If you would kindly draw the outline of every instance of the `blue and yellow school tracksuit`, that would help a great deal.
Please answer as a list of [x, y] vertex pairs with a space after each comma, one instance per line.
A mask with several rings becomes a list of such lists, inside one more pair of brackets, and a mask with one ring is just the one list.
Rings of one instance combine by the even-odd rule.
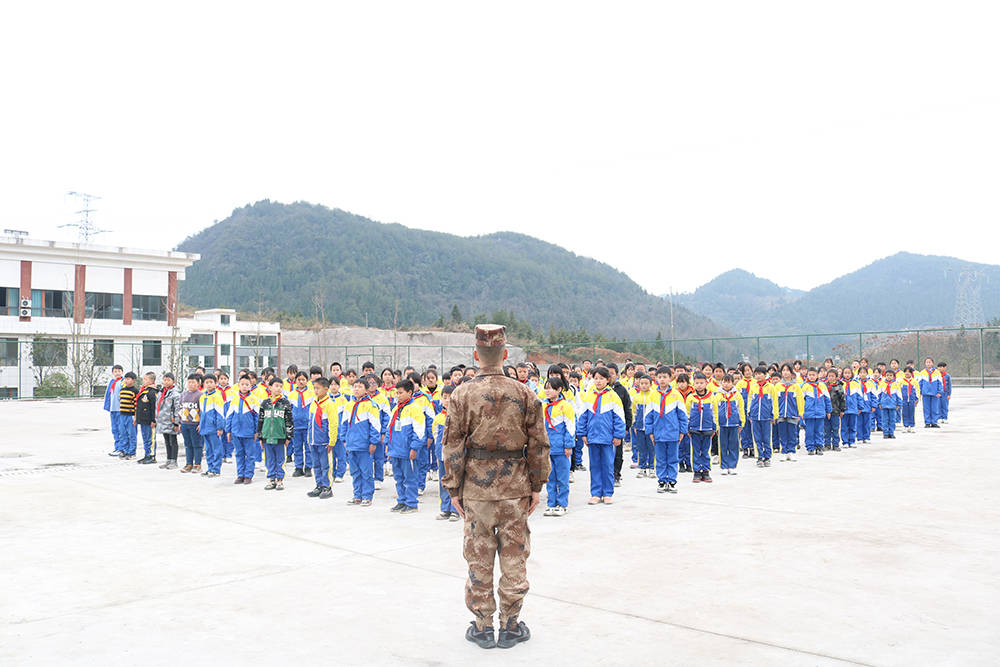
[[[766, 381], [761, 385], [754, 379], [748, 389], [747, 415], [750, 421], [750, 428], [757, 455], [758, 462], [762, 463], [770, 460], [772, 453], [772, 426], [774, 411], [774, 386]], [[781, 444], [776, 442], [776, 447]]]
[[935, 368], [930, 371], [926, 369], [917, 372], [914, 376], [918, 383], [921, 398], [923, 402], [923, 413], [925, 426], [930, 425], [936, 425], [939, 418], [939, 403], [944, 391], [943, 381], [939, 372]]
[[876, 397], [877, 386], [868, 378], [858, 381], [864, 401], [859, 412], [857, 438], [858, 442], [870, 442], [870, 435], [875, 426], [874, 413], [877, 409], [877, 395]]
[[899, 386], [894, 379], [891, 383], [887, 380], [882, 380], [879, 385], [878, 392], [878, 403], [882, 421], [883, 437], [894, 437], [896, 414], [897, 410], [902, 404]]
[[433, 424], [433, 428], [434, 446], [438, 463], [440, 510], [442, 514], [446, 513], [451, 514], [457, 512], [451, 501], [450, 495], [441, 482], [445, 474], [445, 468], [442, 454], [443, 438], [447, 417], [447, 410], [442, 406], [441, 410], [435, 417]]
[[232, 442], [226, 429], [225, 421], [228, 416], [229, 409], [231, 404], [232, 397], [238, 393], [238, 389], [231, 386], [221, 387], [223, 386], [216, 386], [219, 392], [223, 403], [223, 413], [224, 431], [221, 439], [222, 443], [223, 457], [224, 460], [232, 458], [234, 450], [234, 443]]
[[223, 455], [223, 448], [221, 436], [217, 435], [219, 431], [225, 431], [226, 422], [225, 418], [226, 408], [221, 392], [216, 389], [209, 392], [203, 392], [199, 400], [201, 417], [199, 429], [204, 445], [204, 451], [207, 468], [207, 472], [217, 474], [221, 473], [221, 466]]
[[[347, 471], [348, 466], [346, 449], [343, 442], [338, 442], [330, 443], [334, 446], [331, 453], [330, 470], [330, 475], [332, 479], [342, 481]], [[348, 394], [340, 393], [336, 394], [327, 394], [332, 402], [337, 413], [337, 423], [340, 423], [342, 411], [350, 407], [353, 397]]]
[[637, 391], [632, 391], [633, 423], [633, 435], [632, 439], [633, 459], [640, 470], [649, 471], [654, 470], [654, 443], [645, 428], [645, 414], [648, 402], [654, 398], [654, 390], [649, 390], [645, 392]]
[[[553, 401], [543, 401], [544, 419], [549, 442], [552, 471], [547, 482], [547, 507], [568, 507], [570, 460], [575, 442], [575, 413], [571, 403], [560, 397]], [[566, 457], [566, 451], [570, 451], [570, 456]]]
[[719, 438], [720, 468], [724, 470], [735, 470], [739, 460], [739, 435], [741, 430], [745, 425], [745, 407], [742, 395], [736, 388], [729, 391], [722, 390], [718, 392], [717, 410], [719, 426]]
[[368, 395], [352, 402], [342, 410], [342, 417], [338, 433], [338, 439], [345, 447], [353, 484], [353, 499], [372, 500], [374, 491], [374, 483], [371, 447], [378, 445], [381, 439], [381, 415], [378, 407]]
[[832, 402], [826, 384], [818, 382], [807, 382], [802, 386], [803, 406], [802, 416], [805, 423], [805, 444], [808, 451], [812, 452], [823, 449], [823, 432], [825, 419], [832, 411]]
[[950, 401], [952, 394], [952, 380], [950, 375], [946, 372], [939, 372], [941, 377], [942, 387], [942, 395], [939, 402], [938, 418], [947, 421], [948, 417]]
[[586, 438], [590, 463], [591, 497], [610, 498], [614, 492], [614, 470], [615, 448], [613, 440], [618, 439], [623, 441], [626, 433], [623, 404], [615, 391], [608, 387], [603, 390], [588, 392], [582, 399], [584, 409], [577, 422], [577, 429]]
[[900, 381], [899, 386], [901, 405], [901, 420], [904, 427], [910, 428], [915, 426], [915, 409], [919, 399], [919, 386], [911, 380], [904, 380]]
[[[393, 411], [387, 429], [386, 440], [387, 452], [391, 460], [397, 495], [397, 504], [417, 508], [419, 466], [418, 461], [420, 449], [426, 449], [426, 415], [422, 406], [411, 398], [408, 402], [398, 404]], [[412, 451], [415, 458], [410, 458]]]
[[261, 449], [255, 438], [260, 403], [252, 393], [244, 394], [237, 392], [231, 399], [225, 419], [225, 430], [234, 445], [237, 473], [237, 477], [252, 479], [257, 458], [257, 454]]
[[753, 452], [753, 429], [748, 425], [749, 417], [749, 392], [753, 379], [742, 378], [736, 384], [736, 388], [742, 397], [745, 410], [744, 428], [740, 432], [740, 448], [746, 457], [752, 456]]
[[719, 395], [707, 390], [703, 396], [693, 391], [687, 398], [686, 406], [688, 413], [688, 432], [691, 437], [692, 459], [692, 467], [696, 474], [695, 479], [699, 479], [698, 473], [708, 473], [711, 467], [710, 452], [712, 436], [716, 430], [717, 422], [716, 404]]
[[[689, 472], [691, 470], [692, 452], [691, 437], [689, 432], [682, 434], [678, 446], [678, 460], [679, 466], [682, 470], [686, 466]], [[689, 384], [684, 392], [678, 389], [675, 383], [671, 383], [673, 388], [680, 393], [681, 397], [685, 404], [685, 410], [687, 410], [686, 405], [688, 397], [694, 393], [693, 388]]]
[[798, 425], [804, 410], [804, 403], [802, 387], [793, 381], [787, 383], [783, 381], [774, 386], [774, 418], [777, 422], [781, 453], [786, 454], [791, 454], [795, 452], [798, 436]]
[[677, 479], [678, 465], [678, 445], [688, 432], [688, 418], [686, 404], [680, 392], [669, 386], [666, 393], [659, 389], [651, 391], [644, 412], [644, 430], [654, 443], [656, 473], [659, 483], [675, 484]]
[[292, 456], [295, 469], [312, 468], [312, 453], [310, 448], [307, 444], [307, 435], [310, 411], [310, 406], [316, 397], [313, 390], [307, 386], [304, 390], [294, 387], [285, 395], [292, 407], [293, 427], [293, 433], [288, 445], [286, 456]]
[[859, 418], [863, 413], [866, 400], [859, 381], [853, 379], [844, 382], [845, 402], [845, 408], [843, 417], [841, 421], [841, 436], [842, 444], [846, 447], [853, 447], [858, 440]]
[[331, 487], [329, 448], [333, 448], [336, 444], [341, 413], [336, 402], [327, 395], [322, 398], [315, 398], [310, 405], [307, 432], [307, 442], [311, 449], [313, 465], [313, 471], [317, 487], [321, 489], [326, 489]]
[[418, 488], [421, 492], [425, 489], [427, 474], [431, 468], [432, 464], [436, 467], [433, 454], [433, 421], [436, 413], [432, 399], [430, 395], [421, 391], [414, 392], [412, 401], [420, 407], [424, 415], [424, 432], [428, 441], [424, 443], [424, 447], [419, 450], [417, 460]]
[[104, 399], [103, 409], [109, 413], [110, 417], [110, 422], [113, 439], [114, 451], [119, 452], [124, 451], [122, 435], [119, 428], [122, 422], [120, 415], [120, 390], [123, 385], [122, 377], [112, 380], [106, 388]]
[[373, 456], [373, 472], [374, 480], [378, 482], [384, 481], [384, 471], [386, 459], [385, 438], [386, 431], [392, 410], [389, 400], [382, 390], [378, 390], [374, 395], [369, 394], [370, 398], [379, 410], [381, 422], [381, 436], [380, 441]]

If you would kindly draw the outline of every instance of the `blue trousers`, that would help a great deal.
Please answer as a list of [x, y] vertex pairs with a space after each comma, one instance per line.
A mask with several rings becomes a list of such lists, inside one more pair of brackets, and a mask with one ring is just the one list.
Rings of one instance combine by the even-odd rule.
[[432, 456], [432, 449], [422, 445], [418, 450], [418, 454], [416, 462], [417, 486], [418, 490], [424, 490], [426, 487], [427, 474], [431, 468]]
[[265, 443], [263, 447], [264, 448], [265, 462], [268, 479], [284, 479], [285, 474], [283, 467], [286, 456], [286, 446], [284, 442], [276, 444]]
[[181, 424], [181, 433], [185, 447], [186, 461], [187, 465], [201, 465], [202, 459], [202, 443], [197, 424]]
[[879, 414], [879, 410], [876, 406], [875, 410], [869, 410], [869, 434], [875, 431], [876, 427], [880, 426], [877, 416]]
[[292, 436], [287, 447], [287, 454], [292, 456], [294, 468], [299, 469], [306, 467], [311, 467], [311, 454], [310, 447], [306, 444], [307, 436], [307, 428], [294, 428]]
[[234, 442], [236, 442], [230, 438], [228, 432], [224, 432], [222, 437], [223, 449], [223, 457], [228, 459], [233, 458], [235, 446]]
[[947, 420], [949, 411], [950, 397], [942, 395], [942, 397], [938, 399], [939, 403], [938, 410], [938, 418]]
[[445, 475], [445, 468], [442, 453], [442, 442], [435, 442], [435, 449], [438, 462], [439, 484], [439, 495], [441, 512], [457, 513], [450, 499], [450, 495], [441, 484], [440, 481]]
[[881, 408], [877, 408], [874, 414], [875, 418], [875, 426], [880, 429], [883, 429], [882, 412]]
[[781, 446], [781, 439], [777, 421], [772, 422], [771, 431], [771, 436], [772, 450], [780, 452]]
[[332, 461], [330, 465], [332, 477], [343, 478], [347, 471], [347, 465], [346, 446], [342, 443], [338, 443], [333, 448], [332, 457]]
[[372, 455], [366, 450], [348, 450], [347, 455], [353, 487], [353, 499], [372, 500], [374, 492], [374, 477], [372, 459]]
[[748, 416], [740, 433], [740, 448], [745, 451], [752, 452], [754, 447], [754, 435], [753, 430], [750, 426], [750, 420]]
[[690, 431], [690, 436], [692, 451], [692, 467], [695, 472], [706, 472], [710, 470], [710, 452], [712, 437], [711, 432], [704, 432]]
[[575, 439], [575, 443], [573, 455], [573, 468], [583, 464], [583, 441], [582, 436], [577, 436]]
[[736, 469], [739, 459], [739, 427], [733, 426], [724, 426], [719, 428], [720, 467], [724, 469]]
[[683, 434], [678, 444], [678, 455], [679, 463], [689, 465], [691, 465], [692, 458], [691, 453], [692, 442], [690, 434]]
[[854, 445], [857, 437], [857, 427], [858, 417], [857, 413], [845, 413], [842, 418], [841, 423], [841, 438], [844, 445]]
[[144, 456], [155, 456], [154, 439], [154, 435], [153, 426], [150, 424], [139, 424], [139, 431], [142, 438], [144, 449]]
[[132, 423], [133, 415], [119, 413], [119, 434], [121, 441], [122, 451], [130, 455], [135, 455], [137, 448], [137, 432], [136, 425]]
[[204, 446], [204, 455], [207, 466], [207, 472], [217, 473], [221, 473], [221, 466], [223, 447], [221, 438], [214, 431], [201, 435]]
[[757, 454], [757, 458], [762, 461], [770, 459], [772, 451], [771, 442], [771, 422], [768, 420], [750, 420], [753, 439], [756, 446]]
[[645, 470], [653, 470], [655, 454], [651, 436], [640, 430], [634, 430], [632, 443], [633, 449], [633, 453], [637, 456], [636, 460], [639, 468]]
[[896, 412], [896, 408], [887, 408], [881, 409], [883, 433], [885, 435], [894, 435], [895, 428]]
[[242, 437], [233, 435], [231, 437], [234, 448], [237, 472], [237, 477], [252, 478], [254, 474], [254, 469], [256, 457], [255, 451], [260, 449], [259, 444], [255, 441], [253, 437]]
[[611, 444], [588, 443], [589, 452], [591, 497], [612, 497], [614, 493], [614, 468], [615, 446]]
[[824, 420], [824, 445], [839, 446], [840, 442], [840, 416], [835, 412], [831, 412], [830, 416]]
[[936, 424], [938, 420], [938, 396], [933, 395], [922, 396], [923, 405], [924, 424]]
[[786, 454], [794, 453], [796, 448], [798, 429], [798, 424], [795, 422], [780, 421], [777, 423], [781, 450], [781, 453]]
[[856, 442], [862, 442], [870, 440], [870, 429], [869, 424], [870, 414], [870, 410], [866, 409], [861, 412], [857, 415], [856, 430]]
[[119, 432], [120, 415], [120, 411], [110, 411], [110, 423], [114, 446], [114, 451], [123, 451], [122, 449], [121, 436]]
[[678, 441], [671, 442], [654, 442], [655, 456], [656, 474], [659, 482], [672, 482], [676, 483], [678, 468]]
[[397, 503], [417, 508], [418, 502], [417, 489], [418, 465], [416, 461], [412, 461], [407, 457], [390, 457], [397, 494]]
[[569, 489], [569, 479], [570, 459], [563, 453], [558, 454], [550, 454], [551, 466], [551, 472], [547, 484], [547, 507], [568, 507]]
[[330, 456], [325, 445], [310, 445], [311, 453], [311, 457], [313, 464], [312, 468], [317, 487], [331, 487], [330, 470]]
[[631, 432], [631, 440], [632, 446], [631, 457], [633, 463], [638, 464], [639, 460], [639, 449], [636, 445], [636, 434], [637, 430], [634, 426]]
[[384, 467], [386, 459], [385, 443], [380, 441], [373, 456], [373, 473], [374, 479], [380, 482], [384, 481]]
[[911, 427], [915, 426], [915, 410], [916, 404], [911, 402], [904, 402], [901, 407], [901, 419], [903, 427]]
[[805, 425], [805, 444], [808, 451], [814, 451], [822, 448], [823, 442], [823, 437], [824, 417], [818, 418], [808, 418], [804, 419]]

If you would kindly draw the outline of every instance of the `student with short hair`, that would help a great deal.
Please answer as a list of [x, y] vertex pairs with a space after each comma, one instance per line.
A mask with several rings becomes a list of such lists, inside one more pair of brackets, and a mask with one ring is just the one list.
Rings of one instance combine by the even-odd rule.
[[737, 475], [736, 469], [739, 461], [739, 433], [745, 426], [745, 408], [742, 395], [735, 387], [733, 374], [725, 373], [722, 378], [720, 389], [717, 393], [716, 411], [718, 416], [718, 432], [720, 456], [720, 466], [723, 475]]
[[852, 367], [845, 367], [842, 371], [845, 399], [844, 413], [841, 423], [841, 440], [844, 448], [854, 448], [857, 441], [859, 424], [860, 420], [859, 415], [863, 414], [865, 399], [860, 382], [854, 379]]
[[[678, 447], [678, 468], [679, 472], [693, 472], [692, 461], [692, 440], [689, 431], [685, 431], [681, 436]], [[675, 368], [676, 372], [674, 376], [674, 385], [685, 404], [685, 410], [687, 410], [687, 400], [694, 390], [690, 383], [690, 376], [683, 364]]]
[[708, 390], [708, 379], [703, 372], [695, 372], [693, 378], [694, 391], [688, 396], [686, 404], [688, 415], [688, 431], [691, 437], [693, 482], [712, 482], [710, 474], [711, 465], [710, 454], [712, 439], [717, 433], [718, 418], [716, 408], [718, 395]]
[[451, 522], [456, 522], [461, 518], [451, 501], [451, 496], [440, 481], [445, 475], [445, 467], [442, 453], [444, 432], [447, 420], [447, 413], [451, 395], [457, 385], [448, 385], [443, 388], [441, 394], [441, 410], [435, 417], [433, 424], [436, 455], [438, 463], [439, 496], [440, 500], [440, 513], [436, 520], [447, 520]]
[[426, 446], [426, 416], [423, 407], [413, 400], [415, 389], [414, 383], [409, 379], [402, 379], [396, 385], [396, 404], [387, 427], [386, 442], [388, 454], [391, 460], [397, 495], [397, 504], [389, 511], [410, 514], [418, 511], [418, 496], [417, 492], [419, 471], [418, 451]]
[[353, 401], [344, 407], [338, 431], [338, 438], [345, 446], [353, 488], [353, 497], [347, 501], [347, 505], [371, 506], [374, 490], [373, 465], [372, 457], [381, 439], [381, 415], [378, 407], [369, 396], [367, 384], [365, 378], [357, 378], [352, 385]]
[[156, 415], [155, 419], [157, 432], [163, 437], [166, 451], [166, 461], [158, 467], [161, 469], [177, 469], [178, 446], [177, 435], [180, 430], [180, 392], [175, 383], [175, 377], [172, 373], [168, 372], [163, 375], [163, 386], [156, 401]]
[[648, 402], [653, 399], [654, 392], [651, 388], [651, 378], [643, 372], [634, 376], [632, 380], [633, 388], [632, 406], [634, 411], [632, 440], [636, 463], [639, 470], [636, 478], [655, 478], [654, 465], [654, 445], [650, 436], [645, 429], [645, 412], [648, 408]]
[[749, 402], [747, 408], [747, 415], [750, 421], [750, 427], [753, 433], [753, 439], [756, 449], [757, 459], [756, 463], [757, 467], [769, 467], [772, 454], [772, 428], [774, 421], [774, 386], [768, 381], [766, 368], [761, 364], [753, 372], [754, 377], [748, 389]]
[[845, 395], [844, 388], [839, 378], [839, 371], [832, 367], [827, 370], [825, 383], [830, 397], [831, 405], [831, 412], [824, 422], [824, 449], [834, 451], [840, 451], [840, 442], [841, 420], [845, 411]]
[[134, 459], [137, 446], [136, 429], [136, 408], [138, 393], [135, 383], [137, 375], [130, 371], [123, 375], [122, 386], [119, 390], [119, 407], [120, 421], [119, 430], [122, 440], [122, 453], [120, 457], [124, 460]]
[[546, 397], [542, 404], [544, 420], [549, 442], [552, 470], [547, 483], [547, 506], [543, 516], [563, 516], [567, 513], [569, 500], [569, 472], [575, 439], [575, 412], [570, 402], [563, 397], [565, 386], [560, 376], [554, 375], [548, 378], [543, 387]]
[[204, 456], [206, 463], [206, 470], [201, 474], [206, 477], [218, 477], [221, 473], [221, 467], [223, 455], [222, 437], [225, 429], [225, 405], [221, 394], [216, 387], [216, 380], [214, 376], [208, 375], [203, 380], [203, 389], [200, 399], [200, 414], [199, 433], [204, 446]]
[[292, 478], [310, 475], [312, 466], [312, 452], [307, 443], [307, 434], [309, 421], [310, 407], [315, 396], [305, 372], [297, 371], [294, 385], [286, 395], [292, 408], [293, 428], [287, 453], [292, 459], [294, 467]]
[[380, 439], [372, 456], [374, 488], [375, 491], [381, 490], [384, 481], [386, 462], [386, 452], [384, 440], [387, 426], [391, 416], [392, 408], [388, 399], [380, 385], [379, 379], [372, 373], [365, 377], [369, 398], [378, 409], [380, 416]]
[[112, 379], [107, 386], [104, 397], [104, 404], [103, 409], [110, 414], [110, 418], [111, 430], [113, 438], [113, 450], [107, 454], [113, 457], [121, 457], [122, 448], [121, 437], [119, 433], [119, 427], [121, 423], [119, 400], [119, 392], [122, 386], [121, 380], [124, 373], [123, 367], [118, 364], [112, 365]]
[[283, 480], [285, 475], [283, 467], [286, 459], [286, 444], [294, 430], [292, 406], [284, 395], [282, 381], [276, 377], [271, 377], [269, 385], [270, 395], [260, 405], [256, 430], [256, 436], [264, 448], [268, 482], [265, 486], [264, 490], [283, 490]]
[[802, 418], [804, 407], [804, 399], [801, 385], [796, 382], [792, 366], [786, 363], [781, 366], [781, 381], [776, 387], [774, 410], [774, 417], [778, 423], [779, 437], [784, 461], [795, 461], [794, 454], [797, 442], [799, 423]]
[[830, 418], [832, 411], [832, 403], [827, 385], [819, 381], [818, 370], [814, 367], [809, 367], [806, 371], [806, 381], [801, 387], [803, 399], [803, 408], [802, 417], [805, 424], [805, 444], [809, 455], [823, 455], [823, 429], [825, 420]]
[[237, 477], [233, 484], [250, 484], [254, 475], [257, 451], [261, 450], [257, 440], [257, 431], [258, 413], [260, 405], [256, 396], [251, 389], [251, 381], [249, 374], [239, 379], [239, 390], [233, 396], [226, 415], [225, 429], [227, 436], [234, 444]]
[[678, 446], [685, 436], [689, 428], [686, 404], [681, 394], [671, 386], [671, 369], [666, 365], [656, 368], [657, 389], [652, 391], [648, 398], [644, 412], [644, 431], [654, 444], [654, 457], [658, 482], [657, 493], [677, 493], [676, 486], [678, 467]]
[[857, 372], [857, 382], [862, 400], [859, 403], [859, 411], [857, 421], [857, 443], [869, 443], [871, 431], [874, 425], [874, 412], [877, 408], [877, 399], [875, 395], [876, 387], [868, 378], [866, 365], [860, 365]]
[[181, 393], [181, 409], [180, 414], [181, 434], [185, 445], [186, 465], [179, 471], [183, 473], [201, 473], [202, 447], [202, 441], [199, 433], [200, 415], [200, 409], [199, 405], [201, 394], [199, 387], [199, 377], [194, 372], [187, 376], [187, 386], [185, 391]]
[[594, 386], [583, 398], [584, 409], [577, 423], [577, 427], [583, 433], [584, 443], [588, 448], [590, 463], [591, 497], [587, 504], [594, 505], [599, 503], [612, 504], [614, 491], [614, 463], [616, 455], [616, 448], [620, 447], [625, 436], [626, 430], [624, 407], [618, 394], [610, 388], [611, 373], [605, 366], [594, 368]]
[[939, 422], [947, 424], [948, 420], [950, 401], [952, 393], [952, 379], [947, 370], [947, 363], [942, 361], [937, 364], [937, 368], [941, 379], [942, 387], [941, 397], [938, 402], [938, 412]]
[[156, 450], [154, 429], [156, 420], [156, 403], [157, 399], [156, 376], [154, 372], [148, 372], [143, 375], [142, 386], [138, 393], [136, 407], [136, 415], [135, 420], [143, 441], [144, 451], [144, 458], [137, 460], [138, 464], [150, 464], [156, 462]]
[[[317, 486], [306, 496], [324, 499], [332, 498], [332, 488], [330, 482], [330, 455], [337, 440], [340, 413], [335, 403], [328, 394], [331, 384], [330, 380], [320, 377], [313, 382], [314, 399], [310, 407], [307, 441], [312, 449], [313, 470]], [[339, 388], [339, 381], [335, 386]]]
[[[737, 367], [739, 377], [736, 386], [742, 397], [745, 409], [748, 411], [750, 403], [750, 387], [753, 382], [753, 369], [749, 363], [741, 362]], [[749, 411], [744, 416], [745, 417], [744, 426], [740, 432], [740, 446], [743, 458], [753, 458], [754, 441], [753, 440], [753, 431], [752, 427], [749, 423]]]
[[903, 370], [903, 379], [899, 381], [900, 398], [901, 406], [901, 423], [905, 432], [914, 432], [915, 422], [915, 412], [916, 406], [919, 401], [919, 388], [914, 381], [914, 370], [910, 365]]
[[879, 385], [879, 404], [883, 433], [883, 439], [895, 439], [895, 424], [896, 412], [902, 403], [898, 385], [895, 378], [895, 374], [890, 370], [886, 370]]

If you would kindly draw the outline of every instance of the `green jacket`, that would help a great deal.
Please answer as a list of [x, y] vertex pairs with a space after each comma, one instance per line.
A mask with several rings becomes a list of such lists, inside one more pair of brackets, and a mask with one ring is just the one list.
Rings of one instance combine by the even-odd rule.
[[292, 413], [292, 406], [286, 398], [281, 397], [274, 401], [269, 397], [262, 402], [258, 414], [257, 433], [263, 443], [268, 444], [281, 444], [288, 440], [293, 432], [294, 427]]

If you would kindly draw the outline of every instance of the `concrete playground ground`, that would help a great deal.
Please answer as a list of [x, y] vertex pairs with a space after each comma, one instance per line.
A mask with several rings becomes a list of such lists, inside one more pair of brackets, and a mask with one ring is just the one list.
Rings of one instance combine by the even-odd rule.
[[462, 638], [470, 617], [464, 606], [461, 524], [435, 521], [434, 481], [416, 516], [390, 514], [393, 496], [388, 483], [371, 508], [348, 507], [349, 484], [335, 485], [331, 501], [306, 498], [312, 481], [287, 478], [285, 492], [264, 491], [260, 476], [249, 486], [234, 487], [232, 463], [214, 481], [110, 459], [106, 416], [97, 402], [0, 402], [0, 539], [0, 665], [78, 664], [117, 665], [283, 664], [630, 664], [880, 665], [997, 664], [1000, 645], [1000, 487], [994, 450], [1000, 439], [999, 390], [957, 389], [948, 426], [882, 440], [849, 451], [757, 468], [741, 460], [738, 475], [695, 486], [682, 474], [678, 496], [656, 494], [654, 481], [627, 474], [612, 506], [587, 507], [587, 474], [578, 472], [567, 517], [532, 516], [531, 589], [522, 615], [534, 638], [510, 650], [483, 651]]

